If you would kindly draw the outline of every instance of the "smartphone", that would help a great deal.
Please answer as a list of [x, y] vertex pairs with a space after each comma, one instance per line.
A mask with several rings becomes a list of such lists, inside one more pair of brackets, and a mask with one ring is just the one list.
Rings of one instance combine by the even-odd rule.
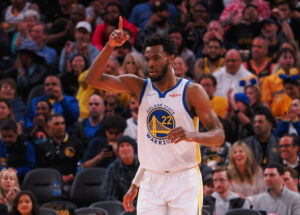
[[103, 147], [106, 148], [110, 151], [113, 151], [113, 149], [112, 145], [107, 145]]

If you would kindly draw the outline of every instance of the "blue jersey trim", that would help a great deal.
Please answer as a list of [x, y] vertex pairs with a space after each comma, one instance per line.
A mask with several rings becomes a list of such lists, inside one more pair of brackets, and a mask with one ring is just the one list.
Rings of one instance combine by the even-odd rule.
[[183, 104], [185, 109], [191, 118], [192, 120], [194, 118], [190, 111], [189, 111], [188, 107], [186, 103], [186, 92], [187, 86], [192, 82], [188, 81], [187, 81], [184, 87], [184, 89], [182, 99]]
[[145, 80], [140, 96], [139, 102], [139, 106], [140, 105], [145, 92], [146, 87], [148, 82], [148, 79]]
[[163, 93], [160, 93], [162, 92], [158, 89], [156, 87], [152, 81], [152, 86], [155, 91], [157, 91], [160, 98], [165, 98], [166, 94], [177, 87], [181, 82], [183, 80], [181, 77], [177, 83], [175, 83], [177, 84]]

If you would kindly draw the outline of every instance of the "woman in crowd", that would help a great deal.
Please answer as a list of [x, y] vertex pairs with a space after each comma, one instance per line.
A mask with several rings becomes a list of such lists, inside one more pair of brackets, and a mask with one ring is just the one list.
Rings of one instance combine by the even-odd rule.
[[248, 199], [252, 205], [255, 195], [265, 191], [266, 189], [263, 176], [263, 172], [261, 168], [257, 163], [251, 151], [245, 142], [238, 141], [233, 144], [230, 154], [229, 171], [232, 176], [233, 183], [232, 184], [232, 191], [238, 193], [242, 197]]
[[[1, 170], [0, 175], [0, 203], [5, 204], [10, 212], [12, 209], [13, 202], [16, 196], [19, 192], [20, 191], [19, 186], [18, 178], [16, 172], [16, 170], [12, 168], [5, 168]], [[1, 161], [1, 165], [3, 165], [3, 161]]]
[[13, 208], [12, 215], [38, 215], [40, 214], [39, 210], [38, 203], [35, 196], [29, 191], [21, 191], [16, 197], [13, 203]]
[[82, 54], [77, 54], [69, 61], [67, 61], [67, 71], [63, 72], [63, 74], [61, 80], [63, 88], [65, 94], [72, 96], [74, 96], [75, 95], [77, 91], [79, 86], [78, 79], [82, 73], [86, 71], [87, 69], [88, 62], [84, 55]]
[[0, 81], [0, 98], [6, 99], [10, 104], [12, 108], [14, 115], [14, 117], [17, 122], [24, 123], [26, 107], [22, 100], [16, 96], [17, 92], [17, 86], [15, 81], [11, 78], [5, 78]]
[[144, 72], [145, 65], [144, 61], [143, 56], [135, 52], [132, 52], [127, 54], [123, 62], [123, 64], [121, 68], [122, 71], [119, 73], [126, 74], [134, 74], [142, 78], [144, 78], [145, 77]]

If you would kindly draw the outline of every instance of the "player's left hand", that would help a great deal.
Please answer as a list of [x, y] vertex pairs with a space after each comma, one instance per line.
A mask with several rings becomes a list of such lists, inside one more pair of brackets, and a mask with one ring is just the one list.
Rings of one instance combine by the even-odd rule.
[[181, 141], [183, 140], [187, 141], [191, 141], [193, 140], [192, 137], [193, 136], [192, 132], [189, 132], [185, 130], [181, 127], [178, 127], [176, 128], [171, 131], [170, 132], [167, 137], [167, 140], [171, 140], [171, 143], [176, 144]]

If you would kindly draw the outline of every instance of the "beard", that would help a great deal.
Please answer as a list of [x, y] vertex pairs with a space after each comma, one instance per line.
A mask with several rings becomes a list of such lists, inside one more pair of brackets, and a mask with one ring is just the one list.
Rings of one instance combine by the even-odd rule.
[[161, 71], [161, 75], [160, 73], [157, 77], [150, 77], [150, 78], [152, 82], [156, 82], [162, 80], [166, 74], [168, 70], [169, 63], [167, 62], [163, 67]]
[[207, 55], [207, 57], [209, 60], [209, 61], [213, 62], [217, 62], [221, 57], [222, 56], [218, 55], [215, 57], [210, 57], [210, 55]]

